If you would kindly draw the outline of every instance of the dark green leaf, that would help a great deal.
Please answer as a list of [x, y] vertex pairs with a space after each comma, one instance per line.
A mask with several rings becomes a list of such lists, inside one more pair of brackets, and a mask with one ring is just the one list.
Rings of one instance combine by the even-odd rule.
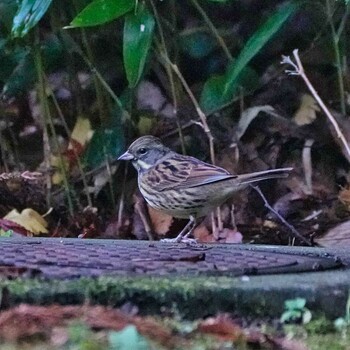
[[23, 0], [19, 9], [16, 15], [13, 20], [12, 31], [12, 37], [22, 37], [26, 35], [30, 29], [34, 27], [43, 16], [46, 12], [52, 1], [53, 0]]
[[225, 84], [228, 78], [227, 77], [234, 66], [236, 62], [232, 62], [228, 68], [228, 72], [226, 74], [218, 76], [214, 76], [208, 79], [203, 88], [200, 100], [200, 104], [202, 108], [205, 112], [212, 112], [221, 107], [229, 103], [236, 94], [240, 86], [244, 90], [242, 92], [246, 94], [253, 91], [257, 88], [259, 81], [259, 77], [257, 73], [252, 69], [248, 67], [244, 68], [241, 75], [238, 78], [235, 85], [232, 87], [231, 94], [225, 94], [224, 92]]
[[36, 78], [36, 74], [33, 56], [30, 52], [22, 52], [18, 54], [18, 63], [13, 70], [11, 75], [6, 79], [6, 84], [4, 85], [2, 93], [7, 97], [15, 96], [24, 92], [35, 82]]
[[243, 77], [246, 73], [247, 66], [252, 59], [272, 37], [289, 17], [289, 16], [295, 12], [297, 8], [297, 4], [293, 3], [287, 3], [279, 8], [253, 35], [248, 41], [235, 61], [229, 66], [225, 75], [220, 82], [223, 85], [219, 86], [215, 78], [210, 78], [205, 84], [200, 99], [202, 108], [206, 112], [210, 112], [221, 107], [232, 100], [238, 88], [243, 80], [245, 81], [250, 80]]
[[222, 98], [223, 94], [223, 88], [225, 84], [226, 79], [226, 75], [219, 75], [211, 77], [207, 80], [203, 88], [202, 93], [200, 99], [200, 104], [202, 108], [205, 112], [213, 111], [224, 103]]
[[195, 31], [193, 32], [186, 32], [180, 35], [180, 45], [182, 50], [192, 57], [198, 59], [203, 58], [213, 51], [216, 46], [216, 40], [206, 32], [202, 31]]
[[234, 69], [228, 73], [228, 79], [225, 85], [224, 92], [225, 95], [230, 95], [230, 91], [235, 88], [236, 83], [238, 78], [242, 71], [247, 65], [250, 61], [262, 48], [272, 37], [276, 33], [289, 17], [290, 15], [294, 13], [298, 6], [294, 3], [287, 3], [286, 5], [282, 6], [259, 28], [248, 41], [239, 55], [235, 62]]
[[135, 0], [95, 0], [83, 9], [72, 21], [69, 27], [86, 27], [98, 25], [111, 21], [127, 13], [133, 9], [135, 5]]
[[90, 168], [94, 168], [99, 166], [106, 161], [106, 158], [113, 159], [120, 155], [125, 148], [125, 140], [123, 126], [121, 123], [121, 112], [119, 109], [114, 111], [112, 118], [111, 124], [107, 127], [102, 127], [96, 130], [93, 136], [83, 157], [83, 163]]
[[18, 5], [17, 1], [15, 0], [10, 0], [4, 1], [0, 0], [0, 8], [1, 20], [1, 24], [5, 26], [8, 32], [10, 32], [12, 27], [13, 19], [17, 11]]
[[141, 5], [136, 14], [132, 13], [128, 14], [125, 19], [123, 45], [123, 57], [125, 69], [130, 89], [136, 86], [143, 72], [146, 60], [150, 50], [152, 40], [155, 21], [151, 13], [144, 7]]

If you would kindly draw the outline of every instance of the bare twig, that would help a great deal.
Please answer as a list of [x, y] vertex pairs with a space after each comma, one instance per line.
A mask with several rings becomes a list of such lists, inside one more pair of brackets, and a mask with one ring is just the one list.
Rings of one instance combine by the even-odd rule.
[[306, 188], [307, 194], [311, 194], [313, 193], [312, 184], [312, 166], [311, 149], [314, 142], [314, 140], [312, 139], [307, 139], [304, 144], [302, 155], [303, 167], [304, 171]]
[[207, 136], [209, 141], [210, 153], [211, 160], [212, 164], [215, 164], [214, 139], [211, 132], [207, 122], [207, 118], [205, 114], [200, 107], [198, 102], [193, 94], [177, 65], [170, 62], [170, 65], [173, 70], [178, 77], [187, 93], [191, 100], [193, 104], [200, 119], [200, 123], [199, 124], [203, 129]]
[[334, 12], [332, 8], [330, 0], [326, 0], [326, 10], [331, 30], [335, 57], [335, 63], [337, 70], [339, 90], [340, 102], [341, 112], [344, 116], [346, 112], [345, 97], [345, 93], [344, 84], [343, 71], [341, 59], [341, 55], [339, 42], [348, 16], [349, 7], [346, 5], [346, 10], [339, 26], [338, 31], [335, 27], [333, 16]]
[[297, 238], [309, 246], [312, 246], [312, 243], [304, 237], [290, 224], [269, 204], [265, 196], [259, 187], [251, 185], [252, 188], [260, 195], [264, 202], [265, 207], [275, 214], [278, 219], [290, 230], [295, 238]]
[[[214, 139], [210, 129], [207, 122], [207, 118], [205, 114], [200, 107], [198, 102], [192, 92], [180, 71], [179, 70], [176, 64], [170, 63], [171, 68], [172, 68], [178, 77], [190, 98], [194, 106], [200, 119], [200, 122], [195, 122], [200, 125], [206, 134], [209, 140], [210, 156], [212, 164], [215, 164], [215, 160]], [[219, 231], [223, 227], [220, 209], [217, 209], [217, 217]]]
[[327, 107], [309, 80], [305, 72], [302, 64], [298, 54], [298, 49], [293, 50], [293, 55], [295, 59], [296, 63], [295, 64], [289, 56], [282, 56], [282, 64], [287, 64], [292, 66], [294, 68], [291, 70], [286, 70], [285, 72], [291, 75], [299, 75], [304, 81], [310, 91], [335, 129], [338, 137], [341, 141], [350, 159], [350, 147], [336, 120]]
[[154, 14], [157, 24], [157, 28], [159, 33], [160, 41], [158, 50], [164, 55], [168, 58], [164, 63], [164, 67], [169, 80], [170, 87], [172, 98], [173, 108], [173, 112], [175, 116], [177, 125], [177, 129], [181, 143], [182, 151], [183, 154], [186, 154], [185, 143], [183, 133], [181, 126], [180, 119], [178, 113], [178, 92], [176, 88], [173, 72], [169, 63], [170, 61], [169, 55], [164, 34], [162, 24], [160, 20], [158, 12], [153, 0], [150, 1]]

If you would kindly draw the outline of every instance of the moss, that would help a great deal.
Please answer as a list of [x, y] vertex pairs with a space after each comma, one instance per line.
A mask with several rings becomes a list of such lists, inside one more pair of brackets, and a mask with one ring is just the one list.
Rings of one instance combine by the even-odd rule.
[[177, 279], [154, 277], [138, 277], [134, 278], [122, 277], [102, 277], [97, 279], [89, 278], [82, 278], [74, 280], [55, 280], [21, 279], [0, 282], [0, 289], [6, 288], [8, 293], [8, 304], [12, 305], [22, 302], [37, 304], [59, 303], [64, 304], [80, 304], [88, 301], [92, 303], [115, 306], [119, 306], [127, 302], [131, 302], [137, 305], [142, 313], [158, 313], [161, 308], [176, 308], [182, 316], [190, 318], [201, 317], [221, 310], [233, 312], [245, 305], [239, 302], [239, 297], [233, 287], [237, 284], [235, 279], [223, 277], [217, 278], [206, 278], [202, 277]]
[[64, 280], [21, 279], [0, 281], [0, 290], [7, 290], [8, 297], [3, 298], [3, 304], [9, 306], [23, 302], [41, 305], [53, 303], [68, 304], [81, 304], [85, 302], [105, 305], [120, 306], [127, 302], [137, 305], [141, 314], [159, 314], [163, 311], [176, 310], [182, 318], [194, 319], [221, 312], [227, 312], [258, 317], [269, 316], [279, 317], [283, 311], [284, 300], [299, 297], [307, 299], [307, 306], [311, 311], [320, 310], [330, 310], [328, 317], [338, 317], [344, 313], [344, 306], [346, 302], [347, 290], [333, 294], [331, 300], [329, 293], [321, 289], [320, 293], [314, 286], [310, 288], [301, 288], [296, 284], [287, 285], [285, 280], [293, 278], [291, 276], [251, 276], [247, 282], [243, 282], [240, 278], [230, 277], [199, 276], [153, 277], [126, 277], [106, 276], [98, 278], [84, 278]]

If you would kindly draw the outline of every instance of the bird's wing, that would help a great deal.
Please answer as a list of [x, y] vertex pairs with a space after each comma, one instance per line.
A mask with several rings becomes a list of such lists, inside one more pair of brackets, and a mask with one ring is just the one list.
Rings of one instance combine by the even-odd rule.
[[221, 168], [201, 161], [195, 158], [185, 156], [177, 155], [166, 159], [157, 164], [156, 166], [148, 170], [143, 176], [143, 181], [146, 181], [150, 184], [152, 184], [152, 188], [157, 191], [162, 191], [172, 189], [183, 189], [195, 187], [214, 182], [225, 180], [231, 178], [235, 178], [238, 176], [230, 174], [227, 170]]

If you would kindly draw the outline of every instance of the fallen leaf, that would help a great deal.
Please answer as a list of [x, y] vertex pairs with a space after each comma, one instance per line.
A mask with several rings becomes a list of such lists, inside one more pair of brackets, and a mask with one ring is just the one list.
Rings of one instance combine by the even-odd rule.
[[148, 206], [148, 210], [149, 214], [152, 224], [153, 230], [156, 234], [160, 235], [164, 235], [168, 232], [173, 221], [173, 217], [157, 210], [153, 209], [152, 207]]
[[81, 117], [78, 117], [72, 132], [71, 135], [71, 140], [69, 144], [68, 149], [72, 149], [72, 148], [76, 147], [74, 143], [75, 142], [79, 143], [81, 146], [85, 146], [90, 139], [92, 138], [93, 134], [93, 129], [92, 131], [90, 120], [87, 118]]
[[301, 126], [311, 124], [317, 117], [316, 112], [320, 112], [320, 108], [318, 105], [316, 101], [311, 95], [307, 94], [303, 94], [301, 98], [301, 101], [299, 109], [298, 109], [293, 118], [294, 122], [298, 125]]
[[179, 342], [169, 329], [151, 317], [130, 316], [117, 309], [103, 306], [90, 306], [86, 305], [80, 306], [63, 306], [59, 305], [41, 306], [22, 304], [13, 308], [0, 312], [0, 338], [10, 341], [18, 340], [35, 335], [43, 335], [49, 337], [53, 329], [62, 326], [68, 326], [74, 320], [80, 319], [89, 327], [95, 329], [104, 329], [120, 331], [129, 325], [134, 325], [139, 333], [156, 341], [167, 347], [172, 347]]
[[220, 237], [224, 236], [224, 242], [227, 243], [233, 243], [237, 244], [242, 243], [243, 237], [241, 233], [239, 231], [226, 228], [224, 228], [222, 234], [221, 232]]
[[221, 339], [229, 340], [234, 341], [245, 339], [244, 330], [237, 324], [235, 324], [228, 314], [221, 314], [214, 317], [210, 317], [199, 323], [198, 328], [199, 331], [205, 333], [213, 334], [217, 336]]
[[350, 188], [348, 187], [344, 188], [342, 188], [338, 195], [339, 200], [350, 210]]
[[349, 247], [350, 245], [350, 220], [345, 222], [344, 222], [332, 228], [321, 238], [315, 239], [315, 241], [319, 244], [324, 247]]
[[23, 227], [34, 235], [37, 235], [43, 233], [48, 233], [47, 227], [48, 225], [47, 221], [37, 212], [33, 209], [27, 208], [20, 213], [15, 209], [8, 213], [3, 219], [11, 221]]
[[264, 105], [262, 106], [257, 106], [249, 108], [243, 111], [243, 112], [240, 117], [238, 124], [236, 133], [237, 139], [238, 140], [243, 136], [248, 128], [252, 122], [260, 113], [261, 112], [263, 112], [268, 115], [271, 116], [279, 118], [283, 118], [278, 114], [272, 106], [268, 105]]

